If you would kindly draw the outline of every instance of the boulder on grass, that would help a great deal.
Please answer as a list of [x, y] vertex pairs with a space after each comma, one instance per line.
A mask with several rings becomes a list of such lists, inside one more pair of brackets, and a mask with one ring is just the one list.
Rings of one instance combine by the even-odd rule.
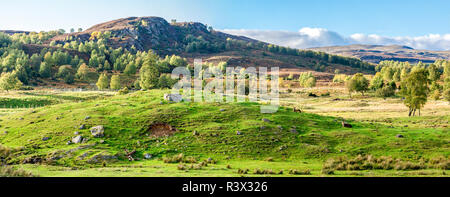
[[101, 125], [95, 127], [92, 127], [90, 130], [90, 131], [92, 135], [92, 136], [97, 138], [99, 137], [103, 137], [104, 135], [104, 127]]
[[72, 139], [72, 143], [77, 144], [81, 143], [83, 139], [82, 136], [78, 135], [80, 136], [77, 136], [73, 138]]
[[168, 101], [175, 102], [177, 103], [182, 101], [183, 100], [182, 95], [178, 94], [165, 94], [164, 97], [165, 100]]

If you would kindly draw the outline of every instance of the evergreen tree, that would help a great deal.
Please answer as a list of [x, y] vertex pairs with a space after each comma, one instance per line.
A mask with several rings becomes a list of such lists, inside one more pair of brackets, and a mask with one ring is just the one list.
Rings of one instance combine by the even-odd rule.
[[143, 65], [140, 70], [140, 86], [141, 88], [146, 90], [151, 89], [157, 87], [160, 74], [158, 69], [157, 68], [156, 62], [158, 58], [153, 52], [149, 52], [145, 58], [144, 61]]
[[124, 73], [128, 75], [132, 75], [136, 74], [136, 69], [137, 69], [135, 64], [133, 63], [135, 62], [130, 62], [126, 67], [124, 71]]
[[51, 77], [51, 66], [45, 62], [43, 62], [40, 64], [39, 75], [43, 78], [47, 78]]

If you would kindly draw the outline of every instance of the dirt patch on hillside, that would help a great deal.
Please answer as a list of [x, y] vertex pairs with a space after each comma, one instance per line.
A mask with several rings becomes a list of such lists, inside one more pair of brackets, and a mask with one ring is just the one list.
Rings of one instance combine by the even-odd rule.
[[158, 124], [154, 124], [149, 128], [150, 136], [155, 137], [164, 137], [173, 135], [176, 131], [177, 133], [177, 129], [168, 124], [162, 123], [156, 123]]

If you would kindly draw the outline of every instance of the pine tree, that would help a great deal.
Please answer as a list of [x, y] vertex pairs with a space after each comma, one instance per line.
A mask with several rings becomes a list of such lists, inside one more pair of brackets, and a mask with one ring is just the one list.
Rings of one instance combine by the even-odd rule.
[[146, 90], [151, 89], [157, 87], [160, 74], [158, 69], [157, 68], [156, 62], [158, 58], [153, 52], [149, 52], [145, 58], [144, 61], [143, 65], [140, 70], [140, 84], [141, 88]]
[[51, 77], [51, 66], [45, 62], [43, 62], [40, 64], [39, 75], [43, 78], [47, 78]]
[[128, 75], [132, 75], [136, 74], [136, 65], [132, 62], [130, 62], [126, 67], [124, 71], [124, 73]]

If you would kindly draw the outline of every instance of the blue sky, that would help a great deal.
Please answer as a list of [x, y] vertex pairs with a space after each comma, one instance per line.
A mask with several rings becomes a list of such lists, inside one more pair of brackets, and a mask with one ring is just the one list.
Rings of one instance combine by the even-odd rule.
[[450, 33], [450, 1], [446, 0], [295, 0], [125, 0], [39, 0], [16, 0], [1, 2], [0, 23], [0, 29], [29, 30], [33, 31], [76, 28], [81, 27], [85, 29], [95, 24], [114, 19], [131, 16], [160, 16], [168, 20], [173, 19], [180, 21], [197, 21], [211, 25], [216, 29], [241, 30], [264, 30], [297, 32], [303, 28], [320, 28], [335, 32], [345, 38], [358, 33], [367, 35], [374, 34], [389, 37], [414, 37], [432, 34], [446, 35]]

